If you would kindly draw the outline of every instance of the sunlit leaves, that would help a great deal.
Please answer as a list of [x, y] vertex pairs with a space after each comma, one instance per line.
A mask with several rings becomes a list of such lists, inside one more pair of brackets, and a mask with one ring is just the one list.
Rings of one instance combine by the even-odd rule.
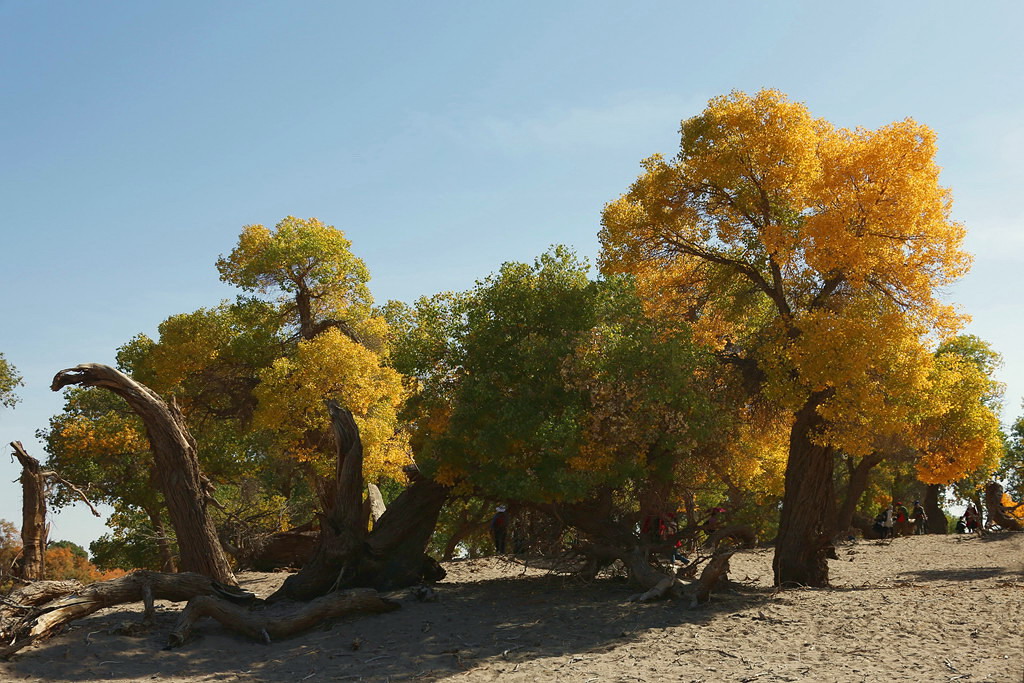
[[255, 426], [273, 431], [285, 440], [284, 451], [292, 453], [300, 459], [318, 464], [322, 471], [333, 467], [324, 454], [333, 452], [332, 448], [324, 449], [322, 440], [329, 437], [329, 418], [324, 406], [324, 400], [334, 399], [352, 412], [359, 427], [364, 449], [366, 477], [373, 479], [383, 475], [398, 478], [402, 467], [410, 462], [405, 433], [398, 428], [396, 412], [404, 397], [403, 377], [390, 367], [383, 366], [378, 355], [334, 329], [330, 329], [311, 340], [299, 342], [295, 356], [280, 358], [260, 374], [260, 382], [255, 391], [258, 407], [255, 417]]
[[950, 218], [950, 192], [939, 185], [933, 132], [909, 119], [872, 131], [838, 129], [776, 91], [764, 90], [752, 96], [737, 92], [711, 100], [703, 114], [683, 122], [679, 157], [669, 161], [657, 156], [644, 161], [644, 171], [630, 191], [604, 208], [602, 236], [604, 272], [632, 272], [652, 314], [694, 321], [696, 338], [716, 348], [738, 345], [767, 375], [766, 391], [783, 405], [796, 407], [812, 392], [827, 391], [831, 397], [820, 411], [835, 428], [818, 434], [818, 439], [859, 454], [870, 450], [872, 433], [892, 431], [909, 418], [908, 403], [891, 397], [924, 388], [930, 366], [927, 340], [950, 334], [962, 321], [937, 293], [965, 272], [971, 259], [961, 250], [964, 228]]
[[22, 384], [22, 379], [14, 367], [4, 357], [0, 352], [0, 405], [8, 407], [12, 407], [20, 400], [14, 391]]
[[316, 322], [328, 319], [365, 317], [373, 301], [367, 287], [369, 273], [363, 261], [350, 252], [351, 243], [342, 232], [313, 218], [301, 219], [289, 216], [277, 224], [273, 230], [258, 224], [244, 227], [237, 246], [228, 256], [218, 259], [217, 266], [223, 280], [244, 290], [272, 296], [280, 303], [284, 312], [304, 337], [309, 338]]

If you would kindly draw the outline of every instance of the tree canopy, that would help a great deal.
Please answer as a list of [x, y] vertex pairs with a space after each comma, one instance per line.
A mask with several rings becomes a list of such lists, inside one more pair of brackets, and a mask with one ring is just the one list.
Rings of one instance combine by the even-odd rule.
[[601, 235], [603, 271], [633, 273], [647, 306], [654, 314], [692, 321], [697, 337], [719, 352], [734, 352], [753, 361], [764, 376], [763, 391], [793, 411], [788, 474], [776, 563], [778, 579], [818, 585], [827, 584], [826, 543], [831, 504], [831, 450], [864, 451], [870, 447], [861, 430], [834, 429], [838, 423], [899, 422], [902, 410], [887, 399], [891, 386], [919, 386], [928, 380], [927, 338], [944, 337], [957, 329], [962, 318], [939, 298], [939, 291], [965, 273], [971, 260], [961, 247], [965, 228], [951, 218], [951, 193], [939, 185], [933, 131], [909, 119], [873, 130], [837, 128], [773, 89], [750, 95], [738, 92], [712, 99], [702, 114], [682, 122], [680, 152], [671, 162], [658, 155], [643, 161], [644, 172], [625, 195], [605, 206]]
[[22, 385], [22, 378], [17, 372], [14, 366], [7, 361], [2, 352], [0, 352], [0, 404], [9, 408], [14, 406], [18, 402], [19, 398], [16, 393], [16, 388]]

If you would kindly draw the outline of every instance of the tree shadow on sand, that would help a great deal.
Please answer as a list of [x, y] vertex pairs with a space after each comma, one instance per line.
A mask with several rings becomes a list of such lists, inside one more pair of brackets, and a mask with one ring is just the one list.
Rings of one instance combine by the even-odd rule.
[[[710, 603], [691, 610], [685, 602], [628, 603], [636, 588], [626, 583], [607, 579], [586, 583], [553, 575], [545, 575], [437, 585], [438, 601], [421, 603], [405, 591], [388, 596], [401, 602], [401, 610], [381, 615], [344, 618], [297, 637], [268, 645], [252, 643], [208, 620], [197, 624], [198, 636], [174, 651], [162, 649], [177, 618], [178, 606], [159, 611], [154, 627], [134, 638], [111, 631], [121, 625], [139, 620], [140, 610], [131, 609], [79, 621], [71, 631], [30, 650], [9, 665], [12, 672], [53, 680], [79, 681], [178, 678], [292, 681], [438, 679], [482, 666], [515, 668], [516, 664], [543, 658], [547, 676], [559, 677], [559, 668], [585, 661], [588, 654], [609, 651], [652, 630], [691, 624], [696, 629], [719, 614], [736, 612], [768, 599], [764, 591], [730, 589], [714, 595]], [[564, 669], [565, 675], [576, 675], [573, 669]]]

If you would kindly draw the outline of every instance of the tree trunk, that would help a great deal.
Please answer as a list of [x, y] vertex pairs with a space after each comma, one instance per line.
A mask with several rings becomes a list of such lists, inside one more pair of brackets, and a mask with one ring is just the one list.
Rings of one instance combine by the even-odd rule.
[[370, 509], [370, 518], [374, 526], [386, 510], [386, 506], [379, 488], [373, 483], [367, 484], [367, 499]]
[[167, 404], [156, 393], [113, 368], [99, 364], [83, 364], [57, 373], [50, 388], [55, 391], [69, 385], [96, 386], [105, 388], [122, 397], [144, 422], [154, 458], [159, 484], [165, 499], [171, 521], [176, 533], [182, 570], [198, 573], [224, 583], [235, 584], [235, 580], [207, 509], [210, 484], [200, 470], [194, 440], [188, 431], [181, 413], [174, 404]]
[[868, 479], [871, 469], [881, 462], [884, 457], [881, 453], [875, 452], [861, 458], [857, 465], [851, 469], [845, 496], [837, 514], [835, 530], [839, 534], [844, 534], [851, 528], [854, 514], [859, 503], [868, 486]]
[[270, 602], [283, 599], [310, 600], [339, 588], [362, 587], [388, 589], [415, 584], [423, 579], [425, 564], [430, 566], [431, 574], [440, 569], [424, 552], [447, 494], [447, 488], [426, 479], [415, 480], [387, 509], [367, 536], [363, 511], [362, 444], [352, 415], [332, 400], [326, 404], [331, 415], [337, 453], [337, 462], [333, 501], [321, 524], [320, 539], [312, 559], [296, 574], [289, 577], [277, 592], [268, 598]]
[[827, 392], [814, 392], [798, 412], [791, 430], [789, 453], [785, 478], [785, 490], [773, 566], [776, 585], [781, 587], [796, 585], [827, 587], [829, 583], [827, 557], [835, 552], [831, 542], [834, 533], [835, 508], [833, 493], [833, 448], [813, 444], [812, 439], [815, 432], [824, 423], [816, 410], [828, 396]]
[[990, 521], [999, 525], [1002, 529], [1010, 531], [1020, 531], [1024, 530], [1024, 523], [1018, 518], [1009, 514], [1009, 510], [1005, 507], [1002, 500], [1004, 492], [1002, 485], [997, 482], [993, 481], [988, 483], [985, 489], [985, 500]]
[[47, 542], [45, 485], [47, 476], [41, 471], [39, 462], [27, 453], [19, 440], [10, 443], [13, 453], [23, 467], [20, 482], [22, 487], [23, 505], [21, 537], [23, 546], [22, 558], [16, 574], [21, 578], [27, 580], [41, 580], [45, 578], [45, 553]]
[[928, 519], [927, 524], [928, 532], [934, 534], [948, 534], [948, 521], [939, 503], [939, 498], [942, 486], [939, 484], [930, 484], [926, 488], [923, 504], [924, 509]]

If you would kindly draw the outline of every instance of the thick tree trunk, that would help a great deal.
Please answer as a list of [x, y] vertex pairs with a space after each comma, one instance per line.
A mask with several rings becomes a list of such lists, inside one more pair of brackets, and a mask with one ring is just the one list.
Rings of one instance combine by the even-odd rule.
[[817, 410], [827, 397], [827, 392], [815, 392], [798, 412], [791, 431], [789, 453], [785, 478], [785, 490], [773, 566], [776, 584], [781, 587], [792, 585], [826, 587], [830, 584], [827, 559], [834, 551], [831, 541], [835, 531], [832, 526], [835, 520], [833, 488], [833, 449], [812, 443], [812, 435], [824, 423]]
[[57, 373], [50, 388], [55, 391], [69, 385], [105, 388], [122, 397], [144, 422], [154, 458], [159, 484], [167, 505], [170, 518], [176, 533], [182, 570], [198, 573], [224, 583], [234, 584], [235, 580], [207, 509], [209, 498], [209, 483], [201, 472], [196, 454], [196, 446], [177, 407], [162, 400], [156, 393], [113, 368], [99, 364], [83, 364]]
[[939, 498], [942, 486], [938, 484], [931, 484], [926, 487], [923, 506], [928, 519], [927, 524], [928, 532], [934, 534], [948, 534], [948, 521], [939, 503]]
[[415, 480], [386, 510], [367, 536], [362, 503], [363, 478], [362, 471], [363, 452], [358, 430], [351, 413], [331, 400], [327, 405], [331, 416], [338, 457], [333, 501], [322, 523], [319, 543], [311, 560], [296, 574], [288, 578], [277, 592], [267, 599], [272, 602], [283, 599], [310, 600], [340, 588], [361, 587], [388, 589], [415, 584], [424, 578], [425, 565], [429, 566], [433, 575], [440, 568], [423, 553], [436, 524], [438, 515], [447, 495], [447, 488], [426, 479]]
[[988, 483], [985, 488], [985, 501], [990, 521], [999, 525], [1002, 529], [1010, 531], [1020, 531], [1024, 530], [1024, 523], [1018, 518], [1009, 514], [1010, 511], [1003, 504], [1002, 498], [1004, 493], [1002, 485], [994, 481]]
[[17, 571], [19, 577], [26, 580], [41, 580], [45, 578], [45, 552], [47, 544], [46, 511], [45, 489], [47, 476], [41, 471], [39, 462], [27, 453], [19, 440], [10, 443], [13, 453], [23, 467], [20, 481], [22, 488], [23, 506], [21, 535], [23, 548], [21, 561]]
[[837, 514], [835, 528], [836, 534], [844, 534], [851, 528], [855, 511], [864, 493], [867, 489], [868, 479], [871, 469], [880, 463], [884, 457], [881, 453], [875, 452], [861, 458], [857, 465], [850, 470], [845, 496]]

